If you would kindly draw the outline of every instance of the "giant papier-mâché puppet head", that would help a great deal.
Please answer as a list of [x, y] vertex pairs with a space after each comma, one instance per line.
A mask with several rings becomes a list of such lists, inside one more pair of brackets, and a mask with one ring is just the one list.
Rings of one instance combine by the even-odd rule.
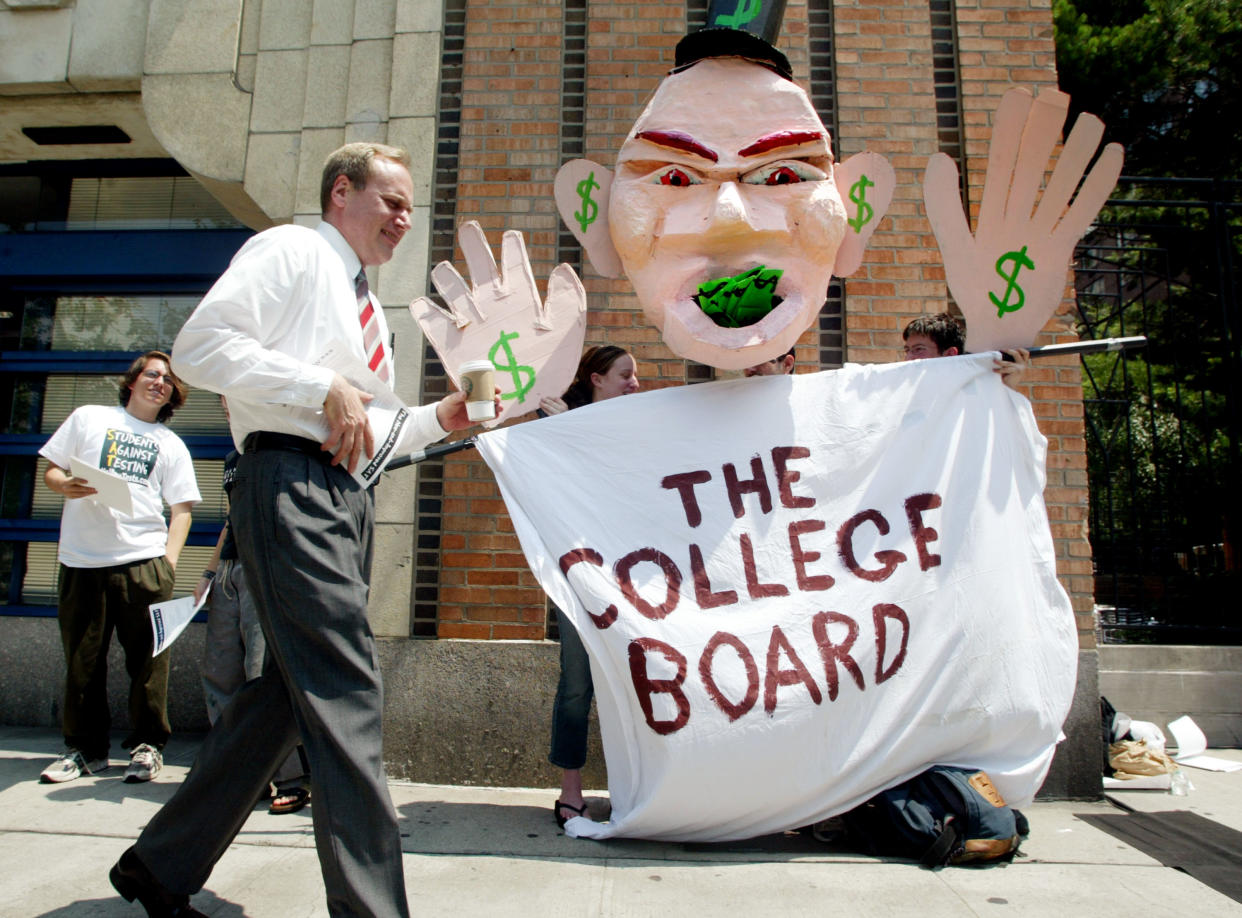
[[[863, 153], [836, 164], [830, 148], [830, 136], [805, 91], [793, 82], [788, 60], [772, 44], [785, 3], [727, 0], [709, 9], [708, 28], [688, 35], [677, 46], [675, 67], [662, 81], [619, 150], [615, 174], [587, 159], [568, 162], [557, 175], [555, 190], [560, 215], [582, 243], [594, 268], [606, 277], [628, 276], [646, 315], [675, 355], [723, 369], [740, 369], [783, 355], [816, 320], [833, 276], [846, 276], [858, 269], [869, 237], [890, 202], [895, 180], [892, 169], [879, 154]], [[748, 11], [756, 13], [742, 28], [733, 27]]]

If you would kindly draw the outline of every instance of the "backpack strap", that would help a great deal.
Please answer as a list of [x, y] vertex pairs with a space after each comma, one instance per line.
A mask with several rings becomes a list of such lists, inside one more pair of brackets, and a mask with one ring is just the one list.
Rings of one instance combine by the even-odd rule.
[[1028, 819], [1019, 811], [1014, 808], [1013, 812], [1015, 819], [1015, 829], [1017, 834], [1024, 838], [1030, 835], [1030, 829]]
[[936, 869], [946, 865], [959, 845], [959, 835], [956, 822], [952, 817], [948, 817], [940, 834], [930, 847], [925, 851], [919, 859], [919, 863], [923, 866], [932, 869]]

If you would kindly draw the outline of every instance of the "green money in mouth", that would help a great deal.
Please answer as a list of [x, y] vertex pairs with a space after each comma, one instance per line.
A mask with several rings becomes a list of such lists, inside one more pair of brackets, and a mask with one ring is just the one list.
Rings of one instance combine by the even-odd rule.
[[738, 328], [755, 324], [780, 304], [781, 298], [774, 293], [783, 271], [760, 265], [734, 276], [707, 281], [700, 285], [696, 299], [702, 311], [718, 325], [727, 328]]

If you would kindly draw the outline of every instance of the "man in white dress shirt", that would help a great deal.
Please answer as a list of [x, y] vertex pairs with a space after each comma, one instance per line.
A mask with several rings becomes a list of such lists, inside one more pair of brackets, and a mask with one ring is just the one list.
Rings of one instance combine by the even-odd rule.
[[[222, 712], [184, 784], [112, 869], [111, 882], [126, 899], [139, 899], [150, 915], [197, 916], [187, 897], [198, 891], [248, 816], [271, 775], [301, 736], [313, 778], [313, 822], [330, 915], [408, 916], [396, 816], [382, 769], [382, 691], [376, 651], [366, 615], [372, 546], [373, 494], [350, 474], [376, 449], [364, 406], [371, 397], [316, 361], [332, 346], [342, 346], [384, 380], [393, 378], [382, 312], [368, 294], [363, 267], [387, 262], [410, 225], [413, 190], [405, 151], [383, 145], [354, 143], [335, 151], [325, 163], [321, 196], [323, 220], [315, 230], [293, 225], [275, 227], [250, 239], [184, 325], [174, 345], [173, 366], [189, 382], [228, 397], [231, 431], [240, 456], [232, 494], [230, 522], [269, 648], [263, 676], [245, 685]], [[409, 453], [469, 424], [461, 392], [411, 410], [398, 450]]]

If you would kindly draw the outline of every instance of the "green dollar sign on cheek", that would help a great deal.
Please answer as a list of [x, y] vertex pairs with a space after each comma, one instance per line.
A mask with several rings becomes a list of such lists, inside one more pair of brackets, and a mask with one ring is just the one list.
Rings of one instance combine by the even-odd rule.
[[873, 208], [866, 201], [866, 188], [875, 186], [873, 182], [864, 174], [851, 188], [849, 194], [850, 199], [857, 207], [856, 216], [847, 221], [856, 233], [861, 233], [862, 228], [871, 220], [874, 213]]
[[598, 213], [598, 205], [592, 199], [591, 195], [592, 191], [601, 187], [594, 181], [594, 172], [592, 171], [587, 178], [579, 182], [577, 186], [577, 193], [582, 200], [581, 210], [573, 215], [584, 233], [597, 217]]
[[[1022, 268], [1034, 269], [1035, 265], [1027, 255], [1027, 247], [1023, 246], [1020, 250], [1005, 253], [996, 262], [995, 269], [1000, 278], [1006, 282], [1006, 288], [1003, 297], [999, 298], [993, 293], [989, 292], [989, 297], [998, 310], [998, 318], [1009, 312], [1014, 312], [1022, 308], [1025, 298], [1024, 290], [1017, 283], [1017, 277]], [[1007, 272], [1002, 266], [1008, 262], [1012, 262], [1012, 270]], [[1016, 302], [1011, 305], [1010, 300], [1011, 294], [1016, 294]]]
[[[524, 403], [526, 395], [534, 385], [536, 375], [532, 367], [518, 364], [510, 346], [509, 342], [519, 337], [519, 333], [506, 333], [502, 331], [499, 338], [489, 351], [488, 358], [498, 372], [508, 372], [512, 376], [514, 391], [501, 394], [502, 400], [517, 399], [520, 404]], [[497, 362], [497, 352], [503, 350], [506, 363]], [[524, 375], [527, 382], [521, 381]]]

